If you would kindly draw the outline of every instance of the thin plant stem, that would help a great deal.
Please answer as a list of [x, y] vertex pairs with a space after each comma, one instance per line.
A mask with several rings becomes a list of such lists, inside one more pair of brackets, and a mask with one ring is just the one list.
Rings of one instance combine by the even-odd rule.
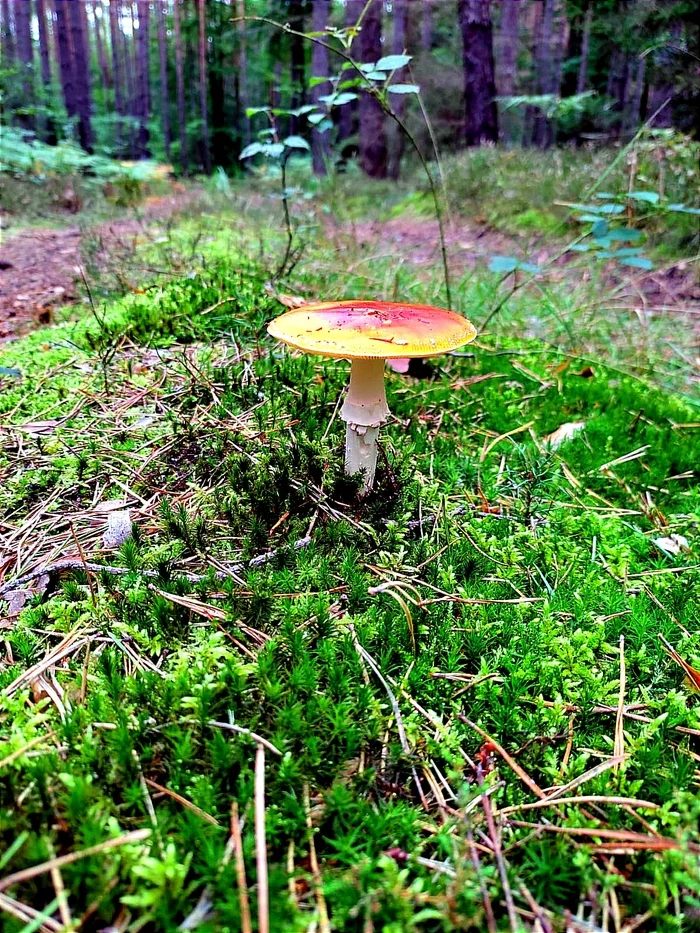
[[[447, 306], [451, 309], [452, 305], [449, 270], [442, 209], [436, 185], [426, 159], [421, 150], [414, 136], [375, 87], [367, 82], [364, 73], [349, 53], [325, 42], [318, 37], [293, 29], [287, 24], [280, 23], [267, 17], [257, 16], [236, 17], [232, 22], [258, 22], [267, 24], [281, 30], [287, 34], [297, 36], [316, 44], [343, 58], [366, 84], [363, 88], [378, 100], [384, 112], [393, 120], [408, 139], [415, 151], [428, 181], [438, 224]], [[433, 135], [428, 127], [431, 140], [433, 142]], [[435, 151], [436, 160], [440, 158]], [[362, 15], [355, 28], [361, 21]]]

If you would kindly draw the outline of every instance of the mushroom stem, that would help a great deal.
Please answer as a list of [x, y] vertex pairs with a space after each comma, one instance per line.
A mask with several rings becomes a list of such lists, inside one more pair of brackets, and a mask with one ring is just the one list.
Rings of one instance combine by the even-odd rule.
[[386, 422], [389, 414], [384, 385], [384, 359], [353, 359], [351, 369], [351, 377], [347, 395], [341, 411], [341, 417], [347, 423], [345, 465], [346, 473], [352, 475], [363, 469], [365, 476], [362, 492], [368, 492], [373, 486], [377, 457], [377, 439], [380, 426]]

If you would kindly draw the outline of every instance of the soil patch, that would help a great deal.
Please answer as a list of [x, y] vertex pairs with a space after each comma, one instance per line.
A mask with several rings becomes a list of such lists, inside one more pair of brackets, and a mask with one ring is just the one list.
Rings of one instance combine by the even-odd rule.
[[6, 238], [0, 249], [0, 342], [11, 340], [43, 324], [51, 323], [55, 307], [77, 300], [80, 295], [81, 268], [85, 266], [85, 243], [90, 239], [90, 261], [100, 266], [148, 233], [149, 227], [185, 209], [197, 194], [183, 189], [164, 197], [148, 199], [140, 206], [141, 215], [83, 227], [77, 224], [62, 229], [40, 228], [29, 229]]

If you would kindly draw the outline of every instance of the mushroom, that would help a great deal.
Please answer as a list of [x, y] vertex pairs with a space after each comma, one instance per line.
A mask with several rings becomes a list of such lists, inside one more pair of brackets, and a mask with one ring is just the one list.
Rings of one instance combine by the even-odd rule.
[[359, 300], [306, 305], [283, 314], [268, 325], [270, 335], [295, 348], [311, 354], [351, 361], [351, 376], [348, 391], [340, 415], [347, 425], [346, 436], [345, 469], [349, 476], [364, 470], [363, 494], [373, 487], [377, 456], [377, 440], [379, 429], [389, 417], [384, 384], [384, 360], [434, 357], [453, 350], [475, 339], [476, 331], [470, 322], [455, 312], [429, 306]]

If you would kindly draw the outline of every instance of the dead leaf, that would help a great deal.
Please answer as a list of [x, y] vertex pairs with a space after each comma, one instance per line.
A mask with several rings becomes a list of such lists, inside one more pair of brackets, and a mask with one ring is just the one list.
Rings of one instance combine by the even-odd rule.
[[578, 372], [574, 372], [573, 374], [583, 378], [590, 378], [594, 377], [595, 373], [594, 369], [590, 366], [585, 366], [582, 370]]
[[544, 437], [543, 442], [553, 450], [558, 449], [561, 445], [575, 437], [585, 426], [585, 422], [580, 421], [578, 422], [568, 422], [563, 424], [550, 434]]

